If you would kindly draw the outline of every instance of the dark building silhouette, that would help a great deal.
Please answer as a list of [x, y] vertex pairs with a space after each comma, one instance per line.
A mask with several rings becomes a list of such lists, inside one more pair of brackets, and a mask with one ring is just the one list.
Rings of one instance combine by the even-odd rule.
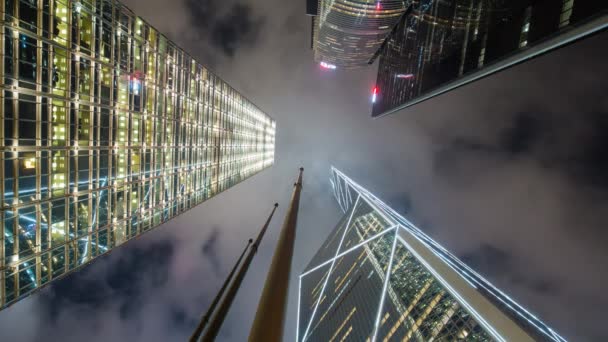
[[377, 98], [373, 106], [372, 115], [376, 117], [396, 111], [546, 52], [604, 28], [608, 25], [608, 3], [603, 1], [580, 0], [414, 0], [378, 53], [379, 63], [377, 82]]

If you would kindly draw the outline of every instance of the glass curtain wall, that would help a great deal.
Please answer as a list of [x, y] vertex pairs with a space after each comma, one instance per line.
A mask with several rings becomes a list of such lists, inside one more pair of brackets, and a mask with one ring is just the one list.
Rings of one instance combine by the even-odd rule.
[[119, 2], [108, 0], [6, 0], [1, 2], [0, 69], [1, 76], [0, 139], [0, 309], [38, 288], [236, 184], [273, 164], [275, 121]]
[[373, 195], [336, 169], [332, 169], [330, 181], [337, 201], [344, 215], [300, 276], [298, 286], [297, 341], [402, 341], [543, 341], [566, 342], [561, 336], [443, 248]]
[[608, 27], [608, 3], [604, 1], [582, 0], [412, 0], [410, 6], [378, 52], [380, 58], [376, 85], [378, 89], [377, 101], [373, 105], [372, 116], [376, 117], [391, 113], [524, 61]]

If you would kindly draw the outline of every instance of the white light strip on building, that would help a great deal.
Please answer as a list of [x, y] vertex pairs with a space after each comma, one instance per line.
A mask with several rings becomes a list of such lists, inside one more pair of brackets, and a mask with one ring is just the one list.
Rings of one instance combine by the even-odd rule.
[[507, 340], [498, 333], [473, 307], [428, 263], [423, 257], [418, 254], [414, 248], [409, 244], [400, 236], [398, 236], [400, 242], [404, 244], [408, 250], [410, 252], [416, 257], [419, 262], [423, 264], [428, 271], [433, 274], [433, 275], [459, 302], [462, 305], [466, 308], [469, 313], [473, 315], [478, 322], [482, 324], [486, 331], [491, 334], [494, 338], [500, 342], [506, 342]]
[[[403, 229], [410, 233], [419, 241], [424, 245], [435, 255], [442, 260], [460, 276], [465, 281], [474, 288], [481, 287], [490, 293], [494, 298], [502, 303], [515, 314], [528, 322], [540, 332], [552, 340], [562, 342], [566, 341], [563, 337], [556, 333], [538, 318], [520, 305], [508, 295], [501, 290], [495, 287], [486, 279], [470, 268], [442, 246], [428, 236], [412, 223], [357, 183], [332, 166], [331, 168], [332, 176], [343, 179], [357, 191], [370, 206], [376, 208], [378, 213], [382, 214], [385, 212], [394, 218]], [[437, 253], [438, 250], [445, 254]], [[472, 276], [471, 276], [464, 271], [468, 271]], [[479, 284], [475, 286], [472, 282]]]
[[386, 294], [390, 278], [390, 274], [392, 270], [392, 266], [395, 253], [397, 238], [397, 231], [395, 228], [395, 237], [394, 237], [388, 266], [387, 268], [382, 291], [381, 298], [379, 303], [378, 310], [374, 327], [372, 342], [376, 342], [378, 332], [380, 324], [380, 321], [385, 299]]
[[[304, 334], [302, 341], [306, 340], [310, 327], [322, 298], [328, 281], [331, 275], [331, 272], [335, 263], [335, 256], [329, 270], [318, 299]], [[351, 211], [346, 227], [339, 243], [338, 248], [336, 252], [336, 256], [339, 252], [342, 244], [347, 232], [348, 232], [351, 221], [354, 213], [357, 208], [358, 203], [360, 199], [359, 195]]]
[[397, 228], [399, 226], [392, 226], [387, 228], [381, 232], [357, 244], [345, 251], [337, 255], [333, 258], [329, 259], [321, 264], [316, 266], [300, 275], [300, 278], [305, 276], [316, 270], [345, 255], [370, 242], [371, 241], [376, 239], [386, 234], [392, 230]]
[[298, 294], [297, 311], [296, 330], [296, 336], [295, 340], [298, 341], [299, 337], [300, 317], [301, 296], [301, 291], [302, 277], [299, 277], [298, 282]]

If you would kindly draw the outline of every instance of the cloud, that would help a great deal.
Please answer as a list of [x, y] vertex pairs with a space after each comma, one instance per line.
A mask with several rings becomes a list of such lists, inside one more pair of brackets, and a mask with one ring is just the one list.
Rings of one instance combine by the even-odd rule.
[[260, 36], [260, 32], [266, 22], [265, 18], [256, 14], [252, 6], [246, 3], [239, 2], [231, 4], [227, 7], [225, 3], [216, 0], [210, 1], [187, 0], [185, 3], [189, 11], [193, 27], [201, 34], [200, 38], [208, 41], [212, 47], [217, 48], [224, 55], [228, 57], [234, 57], [238, 50], [245, 48], [252, 47], [256, 45]]
[[115, 255], [110, 255], [94, 262], [94, 264], [104, 264], [97, 268], [89, 266], [68, 276], [69, 281], [61, 281], [53, 282], [40, 296], [42, 311], [50, 322], [55, 322], [66, 308], [75, 309], [88, 317], [95, 316], [100, 309], [108, 309], [112, 306], [117, 305], [120, 319], [128, 320], [138, 313], [145, 298], [146, 291], [157, 289], [165, 285], [168, 281], [169, 267], [174, 250], [174, 242], [170, 240], [155, 241], [149, 245], [123, 249]]
[[204, 258], [210, 262], [213, 270], [216, 274], [220, 274], [221, 265], [220, 258], [219, 241], [221, 234], [222, 230], [217, 226], [213, 226], [209, 235], [202, 244], [201, 249]]
[[519, 266], [515, 256], [506, 250], [499, 248], [488, 243], [483, 243], [475, 250], [461, 255], [460, 259], [466, 264], [487, 277], [496, 278], [507, 278], [509, 282], [525, 287], [530, 290], [546, 295], [555, 295], [559, 289], [559, 282], [547, 279], [544, 275], [531, 274], [524, 269], [522, 270]]
[[478, 128], [483, 127], [477, 131], [456, 129], [442, 130], [435, 135], [437, 146], [434, 155], [434, 168], [440, 175], [458, 182], [472, 180], [471, 173], [482, 172], [516, 163], [530, 162], [536, 167], [544, 169], [548, 172], [555, 172], [583, 187], [608, 189], [608, 179], [604, 176], [608, 171], [608, 139], [605, 133], [608, 128], [608, 120], [604, 112], [596, 108], [573, 108], [563, 112], [553, 111], [536, 104], [529, 109], [512, 112], [500, 111], [500, 120], [496, 120], [496, 115], [476, 116], [463, 117], [462, 121]]
[[257, 43], [260, 29], [264, 23], [263, 19], [254, 17], [251, 6], [243, 4], [235, 4], [228, 15], [220, 18], [216, 23], [212, 30], [212, 37], [211, 41], [213, 45], [221, 49], [228, 57], [233, 57], [238, 49], [243, 46], [250, 47]]
[[185, 5], [190, 15], [193, 27], [200, 31], [207, 31], [211, 26], [215, 16], [218, 11], [218, 1], [216, 0], [203, 1], [197, 0], [186, 0]]
[[485, 274], [495, 274], [508, 267], [510, 260], [510, 255], [505, 251], [489, 244], [482, 244], [477, 251], [463, 255], [460, 259], [468, 265]]

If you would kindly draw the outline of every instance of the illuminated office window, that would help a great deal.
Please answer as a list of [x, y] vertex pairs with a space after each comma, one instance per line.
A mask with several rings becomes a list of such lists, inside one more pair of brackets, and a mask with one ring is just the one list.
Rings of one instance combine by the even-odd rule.
[[38, 288], [181, 213], [272, 165], [274, 161], [275, 121], [116, 0], [7, 0], [3, 2], [2, 46], [3, 66], [0, 71], [4, 86], [0, 95], [0, 115], [3, 119], [0, 131], [0, 191], [0, 308], [4, 308]]

